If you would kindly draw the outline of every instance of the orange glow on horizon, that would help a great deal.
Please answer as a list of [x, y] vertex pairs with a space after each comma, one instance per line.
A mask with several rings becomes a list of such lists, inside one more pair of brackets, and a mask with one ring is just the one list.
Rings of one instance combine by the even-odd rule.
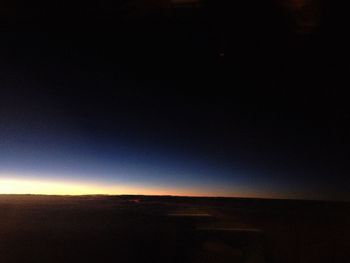
[[34, 194], [57, 195], [74, 195], [97, 194], [105, 194], [113, 189], [106, 189], [106, 187], [97, 187], [93, 185], [89, 184], [81, 184], [69, 182], [47, 181], [37, 180], [23, 179], [1, 178], [0, 181], [0, 194]]
[[165, 196], [180, 196], [203, 197], [228, 197], [251, 198], [274, 198], [281, 199], [298, 198], [297, 193], [287, 193], [283, 194], [276, 192], [257, 191], [257, 190], [239, 187], [237, 186], [235, 190], [228, 186], [224, 186], [220, 187], [216, 186], [197, 187], [193, 186], [184, 186], [156, 185], [152, 186], [148, 185], [138, 185], [135, 183], [125, 184], [109, 183], [84, 182], [55, 180], [19, 178], [20, 177], [9, 176], [5, 177], [0, 175], [0, 194], [22, 194], [45, 195], [70, 195], [74, 196], [83, 195], [142, 195]]
[[28, 179], [5, 177], [0, 177], [0, 194], [28, 194], [51, 195], [122, 195], [126, 194], [143, 195], [166, 195], [189, 196], [232, 196], [234, 195], [213, 192], [213, 189], [196, 189], [192, 187], [185, 187], [153, 186], [126, 185], [116, 184], [103, 184], [84, 182], [58, 181], [50, 180]]

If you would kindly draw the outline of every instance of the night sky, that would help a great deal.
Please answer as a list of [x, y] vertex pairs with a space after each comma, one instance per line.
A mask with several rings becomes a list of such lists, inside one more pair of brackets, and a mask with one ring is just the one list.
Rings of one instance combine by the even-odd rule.
[[241, 3], [234, 5], [224, 1], [205, 1], [201, 7], [162, 8], [144, 6], [115, 4], [106, 0], [97, 7], [86, 4], [51, 6], [38, 1], [36, 7], [25, 7], [8, 3], [1, 13], [0, 74], [0, 193], [91, 194], [148, 194], [344, 200], [349, 200], [349, 106], [347, 94], [350, 73], [348, 43], [346, 34], [347, 22], [341, 6], [322, 6], [322, 16], [316, 1], [304, 11], [298, 0], [289, 5], [276, 5], [269, 1], [251, 1], [256, 7]]

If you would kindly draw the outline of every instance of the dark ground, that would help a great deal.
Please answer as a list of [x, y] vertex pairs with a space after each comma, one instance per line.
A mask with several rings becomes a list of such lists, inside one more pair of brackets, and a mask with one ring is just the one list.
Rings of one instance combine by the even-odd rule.
[[77, 197], [10, 195], [1, 195], [0, 200], [0, 263], [19, 262], [288, 262], [348, 262], [350, 255], [350, 207], [348, 203], [273, 200], [169, 197], [133, 196], [85, 196]]

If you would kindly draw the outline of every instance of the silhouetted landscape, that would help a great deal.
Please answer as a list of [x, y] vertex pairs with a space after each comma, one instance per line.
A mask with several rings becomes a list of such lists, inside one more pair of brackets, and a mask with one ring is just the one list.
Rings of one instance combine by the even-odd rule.
[[159, 196], [76, 196], [1, 195], [0, 200], [0, 263], [19, 262], [287, 262], [340, 262], [348, 262], [350, 255], [350, 203], [311, 201], [276, 200], [227, 198], [202, 198]]

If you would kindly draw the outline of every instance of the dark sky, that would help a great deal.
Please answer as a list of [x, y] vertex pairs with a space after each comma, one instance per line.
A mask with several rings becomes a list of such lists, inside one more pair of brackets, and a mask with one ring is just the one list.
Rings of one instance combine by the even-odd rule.
[[66, 181], [125, 187], [129, 193], [145, 193], [296, 198], [349, 200], [349, 108], [346, 90], [349, 86], [349, 55], [346, 31], [347, 22], [341, 5], [322, 5], [322, 16], [276, 5], [269, 1], [250, 1], [251, 4], [206, 1], [201, 8], [159, 8], [145, 4], [141, 8], [131, 1], [113, 3], [105, 1], [95, 10], [92, 5], [80, 3], [55, 6], [39, 2], [33, 8], [8, 3], [7, 8], [2, 8], [0, 58], [0, 178], [21, 180]]

